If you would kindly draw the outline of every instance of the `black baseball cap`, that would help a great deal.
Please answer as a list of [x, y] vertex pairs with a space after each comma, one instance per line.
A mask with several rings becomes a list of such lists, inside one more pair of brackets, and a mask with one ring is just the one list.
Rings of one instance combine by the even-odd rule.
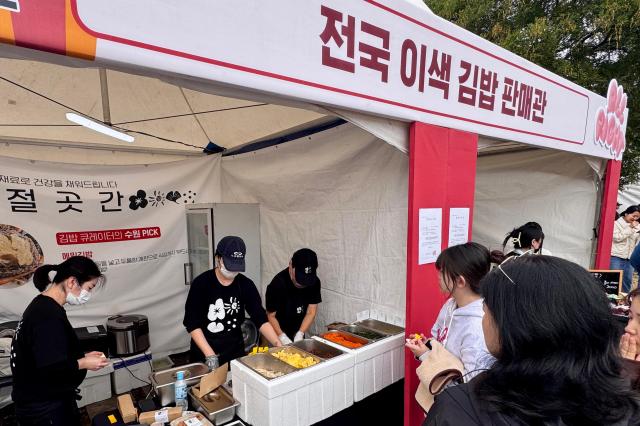
[[295, 271], [295, 277], [296, 281], [300, 286], [305, 287], [311, 286], [318, 281], [317, 274], [318, 260], [315, 252], [307, 248], [303, 248], [294, 253], [292, 259], [292, 266]]
[[217, 246], [216, 254], [222, 257], [226, 269], [232, 272], [245, 272], [245, 264], [246, 246], [244, 242], [240, 237], [234, 236], [226, 236], [220, 240]]

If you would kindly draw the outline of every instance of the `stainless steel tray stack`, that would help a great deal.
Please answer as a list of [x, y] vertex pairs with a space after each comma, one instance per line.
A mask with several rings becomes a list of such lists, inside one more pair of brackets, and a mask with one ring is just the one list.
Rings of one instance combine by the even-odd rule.
[[175, 403], [175, 389], [174, 385], [177, 378], [177, 371], [184, 371], [184, 379], [189, 387], [197, 384], [203, 376], [207, 374], [209, 370], [205, 363], [194, 363], [185, 365], [153, 373], [150, 377], [152, 384], [154, 390], [160, 399], [162, 406], [167, 406]]
[[194, 408], [205, 416], [216, 425], [221, 425], [234, 419], [236, 409], [239, 404], [227, 390], [222, 386], [202, 397], [195, 396], [194, 391], [198, 389], [197, 385], [189, 391], [189, 398]]

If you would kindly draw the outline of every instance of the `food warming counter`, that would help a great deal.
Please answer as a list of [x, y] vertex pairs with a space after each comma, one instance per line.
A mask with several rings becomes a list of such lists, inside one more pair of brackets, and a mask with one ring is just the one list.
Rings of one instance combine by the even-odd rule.
[[[359, 322], [345, 326], [283, 348], [271, 348], [268, 353], [249, 355], [231, 362], [233, 396], [240, 404], [237, 411], [239, 417], [254, 426], [267, 426], [284, 425], [303, 426], [312, 424], [327, 418], [404, 377], [404, 332], [402, 328], [374, 321], [381, 324]], [[330, 332], [346, 340], [348, 346], [360, 346], [349, 348], [323, 338]]]
[[[350, 325], [344, 326], [312, 338], [345, 351], [353, 356], [354, 368], [354, 401], [360, 401], [378, 391], [404, 378], [404, 349], [405, 337], [403, 328], [375, 320], [366, 320]], [[362, 346], [353, 348], [346, 347], [336, 341], [337, 339], [328, 340], [334, 332], [338, 334], [348, 342], [356, 342], [360, 343], [365, 340], [364, 336], [369, 336], [371, 340]], [[376, 336], [372, 333], [382, 334], [383, 337]]]
[[[237, 413], [240, 418], [255, 426], [298, 425], [309, 425], [327, 418], [353, 404], [353, 360], [351, 355], [342, 351], [336, 356], [335, 348], [310, 339], [306, 339], [291, 346], [270, 349], [270, 353], [250, 355], [231, 362], [233, 397], [240, 402]], [[292, 354], [298, 354], [302, 357], [310, 357], [318, 362], [306, 368], [296, 368], [277, 358], [273, 355], [283, 351]], [[313, 353], [324, 354], [328, 358], [321, 358]]]

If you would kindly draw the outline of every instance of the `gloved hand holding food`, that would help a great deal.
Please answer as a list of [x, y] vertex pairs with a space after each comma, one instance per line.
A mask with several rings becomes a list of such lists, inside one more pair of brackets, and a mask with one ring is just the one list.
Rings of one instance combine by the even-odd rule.
[[282, 334], [278, 336], [280, 341], [282, 344], [283, 345], [287, 345], [292, 343], [291, 339], [284, 333], [282, 333]]

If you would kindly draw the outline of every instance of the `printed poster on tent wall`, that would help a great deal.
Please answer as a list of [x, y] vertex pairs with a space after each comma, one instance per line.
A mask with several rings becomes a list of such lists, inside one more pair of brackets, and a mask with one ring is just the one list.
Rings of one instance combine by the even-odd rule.
[[200, 159], [153, 165], [119, 166], [74, 165], [0, 158], [0, 311], [5, 320], [20, 318], [25, 307], [37, 293], [32, 281], [33, 271], [43, 264], [59, 263], [76, 254], [93, 258], [107, 277], [106, 285], [98, 291], [86, 305], [67, 308], [73, 326], [105, 324], [108, 316], [113, 314], [138, 313], [149, 316], [153, 350], [168, 351], [186, 344], [186, 334], [181, 324], [187, 288], [184, 283], [184, 265], [188, 260], [185, 205], [219, 201], [219, 156]]

